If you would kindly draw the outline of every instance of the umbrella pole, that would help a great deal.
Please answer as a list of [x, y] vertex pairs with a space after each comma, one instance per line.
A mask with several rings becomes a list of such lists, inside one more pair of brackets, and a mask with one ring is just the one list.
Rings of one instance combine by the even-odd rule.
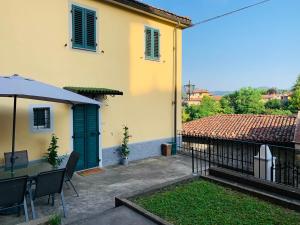
[[15, 157], [15, 139], [16, 123], [16, 109], [17, 101], [17, 97], [18, 96], [14, 95], [14, 100], [13, 117], [13, 122], [12, 139], [12, 146], [11, 163], [11, 173], [14, 173], [14, 169]]

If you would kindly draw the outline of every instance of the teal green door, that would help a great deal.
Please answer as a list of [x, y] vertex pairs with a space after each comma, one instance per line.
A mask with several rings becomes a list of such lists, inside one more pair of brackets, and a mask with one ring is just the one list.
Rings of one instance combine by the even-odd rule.
[[99, 110], [99, 106], [95, 105], [75, 105], [73, 108], [73, 149], [80, 154], [80, 158], [77, 165], [77, 170], [81, 170], [96, 167], [99, 165]]

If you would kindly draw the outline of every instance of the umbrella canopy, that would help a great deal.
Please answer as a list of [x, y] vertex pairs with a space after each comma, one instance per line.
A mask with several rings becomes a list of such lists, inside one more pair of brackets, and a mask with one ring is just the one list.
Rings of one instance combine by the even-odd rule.
[[12, 145], [11, 164], [11, 172], [13, 173], [15, 158], [14, 154], [15, 150], [15, 141], [16, 119], [16, 112], [17, 98], [22, 98], [38, 100], [70, 104], [95, 104], [99, 105], [99, 102], [81, 95], [74, 93], [70, 91], [30, 79], [25, 78], [17, 75], [11, 76], [0, 76], [0, 97], [14, 97], [13, 118]]
[[55, 102], [71, 104], [100, 104], [99, 102], [81, 95], [75, 93], [67, 90], [37, 81], [30, 79], [25, 78], [17, 75], [11, 76], [0, 76], [0, 97], [12, 97], [16, 96], [19, 98], [23, 98], [39, 100]]

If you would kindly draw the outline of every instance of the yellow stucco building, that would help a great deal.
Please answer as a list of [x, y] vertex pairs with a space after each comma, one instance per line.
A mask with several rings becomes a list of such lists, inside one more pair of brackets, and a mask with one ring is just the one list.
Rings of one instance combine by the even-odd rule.
[[[52, 132], [59, 137], [60, 155], [69, 154], [72, 150], [81, 151], [82, 155], [80, 169], [98, 166], [105, 166], [118, 163], [119, 157], [116, 149], [120, 145], [122, 138], [122, 126], [129, 126], [131, 149], [130, 160], [134, 160], [159, 155], [161, 143], [174, 140], [175, 131], [181, 129], [181, 78], [182, 56], [182, 30], [191, 25], [191, 21], [185, 17], [178, 16], [133, 0], [29, 0], [25, 1], [11, 0], [1, 2], [0, 13], [0, 76], [16, 74], [60, 87], [68, 87], [73, 91], [100, 100], [100, 109], [86, 106], [75, 106], [23, 99], [18, 100], [16, 144], [16, 150], [28, 149], [29, 161], [40, 160], [47, 150]], [[11, 150], [12, 116], [12, 98], [0, 98], [0, 162], [3, 163], [3, 153]], [[41, 114], [43, 118], [34, 118]], [[80, 132], [84, 132], [84, 136], [80, 136]]]

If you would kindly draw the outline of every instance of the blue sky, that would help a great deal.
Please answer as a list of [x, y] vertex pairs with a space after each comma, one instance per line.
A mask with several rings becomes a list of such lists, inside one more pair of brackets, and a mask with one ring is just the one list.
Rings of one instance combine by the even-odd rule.
[[[231, 91], [245, 86], [289, 88], [291, 87], [300, 71], [300, 0], [273, 0], [263, 5], [262, 5], [189, 29], [183, 31], [183, 82], [185, 83], [189, 80], [199, 87], [208, 89], [212, 91], [219, 90]], [[155, 6], [169, 10], [178, 14], [189, 16], [195, 22], [221, 14], [259, 1], [260, 0], [143, 0], [145, 2]]]

